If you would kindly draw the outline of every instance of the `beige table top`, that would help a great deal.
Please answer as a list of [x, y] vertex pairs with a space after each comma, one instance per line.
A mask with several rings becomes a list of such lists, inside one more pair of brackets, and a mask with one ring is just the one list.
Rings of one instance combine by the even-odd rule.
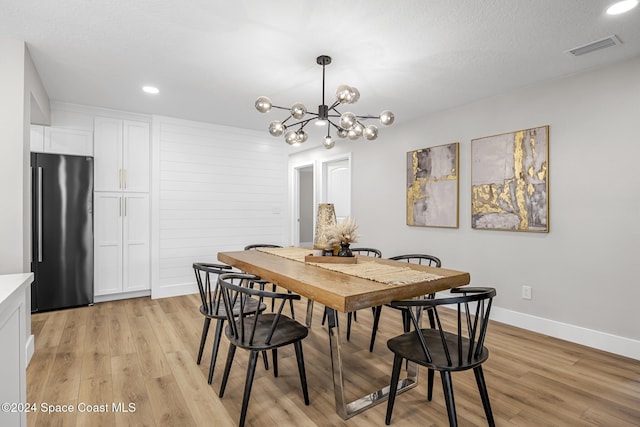
[[331, 270], [309, 263], [300, 262], [269, 253], [253, 250], [225, 252], [218, 253], [218, 260], [245, 272], [255, 275], [300, 295], [341, 312], [348, 312], [389, 303], [394, 300], [405, 299], [467, 285], [470, 281], [470, 273], [371, 257], [357, 256], [359, 263], [369, 262], [427, 272], [438, 277], [412, 283], [388, 284]]

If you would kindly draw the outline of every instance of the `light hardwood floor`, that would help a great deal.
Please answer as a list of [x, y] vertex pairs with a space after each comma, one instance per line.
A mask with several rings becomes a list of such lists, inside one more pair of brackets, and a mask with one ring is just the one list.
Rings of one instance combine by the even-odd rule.
[[[217, 397], [228, 346], [223, 337], [212, 387], [206, 382], [213, 334], [213, 324], [201, 366], [195, 363], [203, 319], [198, 310], [199, 296], [192, 295], [156, 300], [142, 298], [97, 304], [93, 306], [32, 315], [32, 324], [36, 349], [27, 373], [27, 398], [38, 410], [28, 414], [28, 426], [235, 426], [238, 422], [248, 357], [246, 351], [238, 350], [224, 399]], [[492, 354], [485, 364], [485, 376], [497, 426], [640, 426], [640, 362], [501, 324], [493, 321], [486, 340]], [[311, 332], [303, 343], [311, 405], [304, 407], [293, 348], [279, 350], [279, 378], [275, 377], [260, 364], [256, 372], [246, 426], [383, 426], [386, 402], [344, 422], [335, 412], [327, 332], [321, 325], [322, 307], [316, 304]], [[352, 328], [351, 341], [345, 344], [346, 389], [351, 398], [389, 383], [392, 356], [385, 341], [402, 330], [399, 313], [391, 309], [383, 309], [375, 351], [368, 353], [372, 316], [368, 310], [360, 310]], [[426, 401], [426, 370], [421, 369], [419, 386], [397, 397], [393, 417], [393, 426], [448, 426], [445, 404], [437, 375], [433, 402]], [[472, 372], [453, 374], [459, 426], [487, 425]], [[69, 405], [76, 411], [44, 413], [43, 405]], [[298, 318], [304, 315], [307, 302], [303, 299], [295, 308]], [[105, 405], [94, 408], [107, 412], [87, 412], [84, 405]], [[113, 403], [122, 405], [130, 412], [116, 412]]]

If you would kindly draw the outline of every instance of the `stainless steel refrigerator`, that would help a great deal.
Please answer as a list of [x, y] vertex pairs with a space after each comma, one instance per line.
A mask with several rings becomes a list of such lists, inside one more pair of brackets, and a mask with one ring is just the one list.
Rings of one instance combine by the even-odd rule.
[[32, 268], [34, 279], [32, 285], [32, 311], [44, 311], [93, 304], [93, 161], [92, 157], [39, 153], [31, 153], [32, 191]]

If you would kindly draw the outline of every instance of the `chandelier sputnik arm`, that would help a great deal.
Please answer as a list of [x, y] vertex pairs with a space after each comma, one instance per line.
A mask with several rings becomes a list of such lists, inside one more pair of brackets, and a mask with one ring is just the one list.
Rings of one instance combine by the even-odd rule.
[[[295, 103], [290, 108], [273, 105], [270, 99], [265, 96], [259, 97], [255, 103], [256, 109], [262, 113], [268, 113], [272, 108], [289, 111], [289, 116], [281, 121], [276, 120], [271, 122], [269, 126], [269, 131], [271, 135], [276, 137], [284, 135], [285, 142], [291, 145], [298, 145], [307, 141], [308, 135], [304, 128], [307, 124], [315, 120], [317, 125], [324, 125], [328, 123], [327, 132], [323, 145], [328, 149], [333, 148], [335, 142], [331, 136], [331, 126], [335, 129], [338, 137], [354, 140], [363, 135], [367, 140], [377, 140], [378, 128], [374, 125], [365, 125], [362, 121], [368, 119], [379, 119], [383, 125], [391, 125], [394, 121], [394, 114], [390, 111], [383, 111], [379, 116], [365, 115], [357, 115], [351, 112], [340, 113], [336, 108], [342, 104], [352, 104], [358, 101], [360, 94], [356, 88], [345, 85], [338, 86], [336, 93], [337, 98], [330, 107], [325, 104], [325, 67], [331, 63], [331, 57], [325, 55], [317, 56], [316, 62], [323, 67], [322, 86], [322, 104], [318, 106], [318, 113], [309, 112], [302, 103]], [[300, 121], [290, 124], [286, 124], [292, 118]], [[333, 119], [339, 119], [339, 124], [335, 123]], [[308, 114], [313, 117], [305, 118]], [[292, 129], [299, 126], [297, 130]]]

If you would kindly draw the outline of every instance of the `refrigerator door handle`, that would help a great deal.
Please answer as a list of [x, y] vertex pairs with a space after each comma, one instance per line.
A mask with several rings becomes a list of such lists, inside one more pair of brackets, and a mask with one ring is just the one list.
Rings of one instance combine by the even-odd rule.
[[42, 216], [43, 209], [42, 205], [43, 201], [43, 192], [42, 188], [43, 184], [43, 167], [37, 167], [38, 181], [37, 204], [38, 202], [37, 216], [38, 216], [37, 220], [38, 222], [37, 226], [38, 242], [38, 262], [42, 262], [43, 258], [42, 239], [43, 233]]

